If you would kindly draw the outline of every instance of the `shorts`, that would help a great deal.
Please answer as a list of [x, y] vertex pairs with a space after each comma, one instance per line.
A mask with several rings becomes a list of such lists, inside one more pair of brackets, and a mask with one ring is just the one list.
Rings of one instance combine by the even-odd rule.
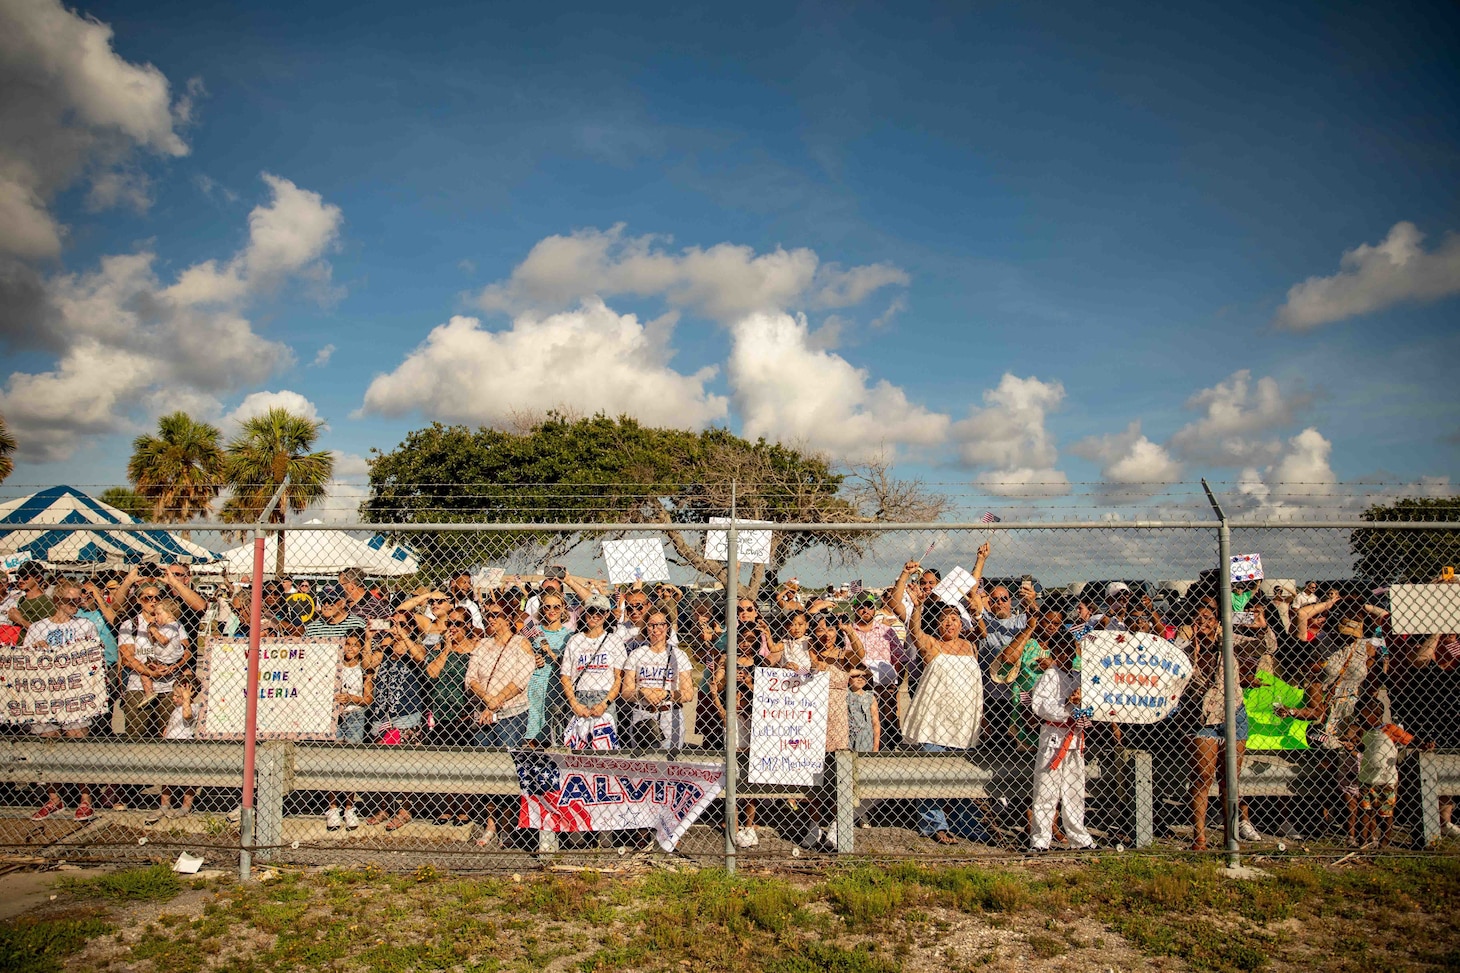
[[[1235, 727], [1236, 731], [1235, 738], [1237, 742], [1244, 743], [1248, 740], [1249, 734], [1248, 716], [1244, 705], [1239, 705], [1236, 710]], [[1195, 735], [1197, 739], [1225, 739], [1225, 723], [1202, 727]]]
[[1393, 817], [1397, 801], [1397, 787], [1393, 784], [1369, 784], [1362, 786], [1360, 798], [1360, 806], [1363, 810], [1377, 812], [1378, 816], [1386, 818]]
[[30, 733], [40, 736], [56, 736], [65, 731], [88, 730], [92, 721], [89, 717], [78, 721], [72, 721], [60, 723], [52, 722], [38, 722], [30, 724]]

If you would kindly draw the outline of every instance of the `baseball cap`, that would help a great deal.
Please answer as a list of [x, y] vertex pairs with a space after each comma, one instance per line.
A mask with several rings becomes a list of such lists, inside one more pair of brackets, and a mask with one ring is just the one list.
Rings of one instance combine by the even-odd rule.
[[316, 596], [318, 603], [322, 605], [347, 598], [347, 594], [341, 585], [332, 582], [324, 585], [317, 591]]
[[853, 604], [857, 606], [870, 604], [875, 606], [877, 602], [876, 598], [873, 594], [864, 592], [853, 599]]
[[588, 598], [584, 606], [586, 610], [598, 610], [607, 612], [612, 610], [611, 604], [608, 598], [604, 595], [600, 593], [595, 593]]
[[1125, 583], [1118, 581], [1109, 583], [1105, 590], [1105, 596], [1108, 598], [1122, 592], [1129, 593], [1130, 589]]

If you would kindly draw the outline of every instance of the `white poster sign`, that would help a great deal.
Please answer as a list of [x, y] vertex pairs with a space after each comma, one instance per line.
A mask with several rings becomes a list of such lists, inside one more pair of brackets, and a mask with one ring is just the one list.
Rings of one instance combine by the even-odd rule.
[[1192, 665], [1185, 653], [1175, 645], [1155, 635], [1102, 630], [1091, 633], [1080, 641], [1081, 670], [1081, 700], [1094, 720], [1130, 724], [1150, 724], [1165, 719], [1175, 707], [1192, 674]]
[[99, 640], [90, 637], [77, 639], [63, 645], [24, 646], [14, 645], [0, 646], [0, 721], [13, 724], [44, 722], [59, 723], [78, 722], [102, 715], [107, 709], [103, 647]]
[[1229, 575], [1232, 583], [1242, 583], [1262, 580], [1264, 576], [1260, 552], [1230, 556]]
[[[775, 526], [771, 522], [736, 519], [738, 559], [740, 563], [770, 563], [773, 531], [769, 529], [746, 529], [751, 528], [769, 528]], [[710, 530], [706, 532], [705, 557], [708, 561], [728, 561], [728, 532], [724, 530]], [[711, 517], [710, 525], [729, 525], [729, 518]]]
[[470, 569], [470, 579], [474, 591], [484, 591], [493, 590], [501, 587], [505, 576], [505, 569], [501, 567], [483, 566], [477, 566]]
[[934, 594], [947, 604], [958, 606], [965, 606], [967, 593], [974, 587], [975, 580], [971, 573], [962, 567], [956, 565], [948, 571], [933, 590]]
[[[261, 639], [257, 710], [257, 739], [336, 739], [335, 695], [339, 690], [340, 638], [283, 638], [265, 637]], [[203, 697], [198, 718], [198, 736], [216, 739], [243, 738], [247, 700], [247, 638], [212, 638], [205, 645], [198, 668]]]
[[785, 669], [758, 667], [754, 670], [754, 706], [752, 714], [748, 780], [752, 783], [772, 783], [790, 786], [813, 786], [821, 776], [825, 761], [830, 677], [826, 672], [803, 674]]
[[1396, 584], [1389, 588], [1392, 631], [1396, 634], [1440, 634], [1460, 633], [1460, 583], [1435, 583], [1431, 584]]
[[0, 559], [0, 567], [7, 571], [12, 570], [33, 559], [31, 551], [20, 551], [13, 554], [7, 555]]
[[667, 561], [663, 549], [663, 541], [657, 538], [602, 541], [602, 551], [611, 584], [628, 584], [638, 581], [647, 582], [670, 581]]

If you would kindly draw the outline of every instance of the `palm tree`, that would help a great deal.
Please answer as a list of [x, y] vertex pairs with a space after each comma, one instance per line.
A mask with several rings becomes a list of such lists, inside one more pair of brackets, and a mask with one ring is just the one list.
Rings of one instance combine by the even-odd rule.
[[150, 501], [152, 519], [159, 522], [185, 522], [206, 511], [217, 498], [223, 485], [224, 456], [221, 431], [211, 424], [195, 420], [185, 412], [176, 412], [159, 418], [158, 435], [145, 434], [135, 438], [127, 472], [138, 494]]
[[153, 504], [136, 491], [123, 487], [112, 487], [103, 491], [98, 499], [102, 502], [111, 506], [139, 520], [146, 520], [153, 512]]
[[13, 471], [13, 461], [10, 455], [17, 449], [17, 441], [8, 429], [3, 416], [0, 416], [0, 482], [4, 481]]
[[[334, 457], [327, 451], [310, 451], [324, 423], [290, 413], [287, 409], [276, 407], [243, 423], [240, 433], [228, 446], [224, 473], [233, 495], [222, 510], [225, 521], [239, 523], [256, 522], [275, 492], [283, 485], [284, 491], [280, 504], [272, 511], [268, 522], [283, 524], [288, 511], [299, 513], [325, 496], [328, 482], [333, 475]], [[284, 574], [285, 537], [280, 530], [276, 552], [275, 577]]]

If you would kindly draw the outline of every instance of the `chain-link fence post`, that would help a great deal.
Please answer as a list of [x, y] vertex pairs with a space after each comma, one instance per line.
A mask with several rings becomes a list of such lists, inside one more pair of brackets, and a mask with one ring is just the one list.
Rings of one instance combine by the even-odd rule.
[[727, 872], [733, 875], [736, 869], [736, 848], [735, 839], [739, 823], [736, 793], [738, 734], [737, 699], [739, 671], [738, 656], [738, 619], [737, 615], [739, 566], [738, 539], [732, 500], [732, 510], [727, 532], [726, 628], [726, 646], [724, 663], [726, 675], [725, 698], [724, 758], [725, 762], [725, 851]]
[[1240, 863], [1238, 821], [1240, 813], [1239, 770], [1236, 735], [1236, 710], [1241, 701], [1233, 642], [1232, 592], [1230, 567], [1231, 549], [1230, 527], [1226, 514], [1204, 478], [1202, 483], [1218, 519], [1218, 604], [1222, 638], [1222, 671], [1224, 698], [1223, 728], [1225, 796], [1223, 811], [1228, 865], [1236, 869]]
[[258, 697], [259, 693], [262, 616], [263, 563], [265, 555], [265, 539], [264, 526], [283, 497], [289, 481], [287, 474], [259, 517], [254, 530], [253, 568], [250, 613], [249, 649], [246, 670], [246, 693], [244, 731], [244, 755], [240, 807], [240, 876], [243, 881], [250, 880], [256, 834], [255, 807], [255, 777]]

